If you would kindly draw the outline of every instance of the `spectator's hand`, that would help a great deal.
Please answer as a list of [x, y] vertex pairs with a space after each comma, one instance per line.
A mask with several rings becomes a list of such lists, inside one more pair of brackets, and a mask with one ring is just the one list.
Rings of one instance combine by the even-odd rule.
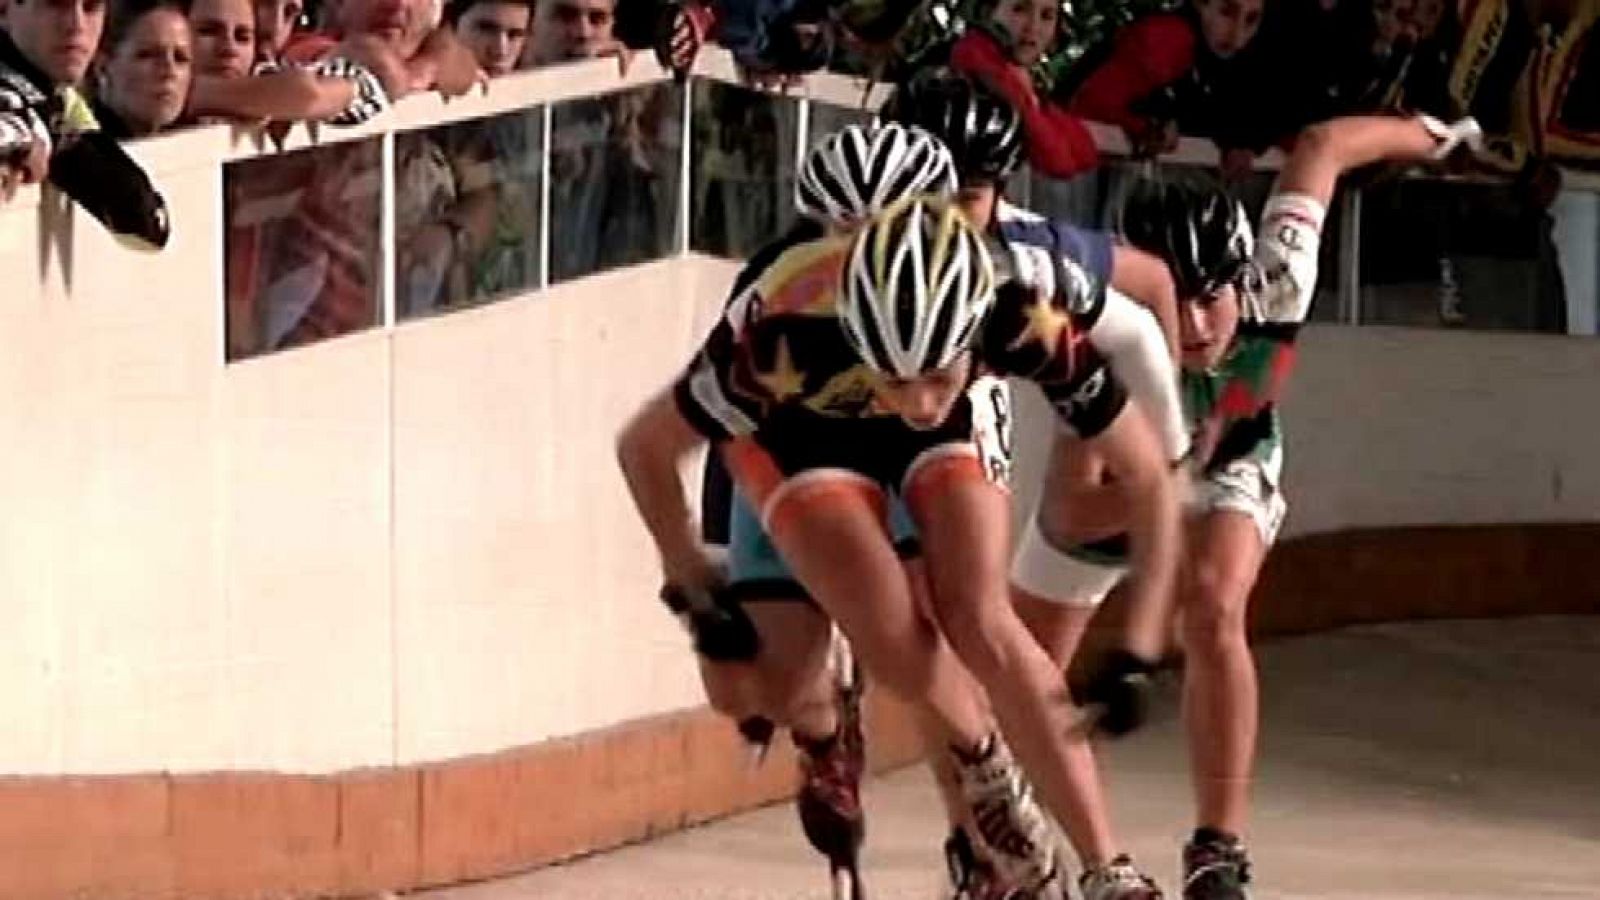
[[1245, 148], [1230, 148], [1222, 150], [1220, 157], [1220, 171], [1224, 180], [1230, 182], [1242, 181], [1253, 173], [1256, 157], [1254, 152]]
[[385, 43], [368, 36], [356, 36], [346, 40], [340, 47], [339, 53], [368, 68], [378, 79], [391, 101], [395, 101], [418, 90], [413, 73], [403, 60]]
[[611, 50], [607, 51], [609, 55], [613, 55], [617, 58], [619, 76], [626, 76], [631, 66], [634, 57], [635, 51], [618, 41]]
[[0, 167], [0, 201], [10, 201], [19, 187], [29, 184], [36, 184], [44, 180], [48, 172], [50, 150], [44, 142], [36, 140], [29, 145], [27, 152], [18, 155]]

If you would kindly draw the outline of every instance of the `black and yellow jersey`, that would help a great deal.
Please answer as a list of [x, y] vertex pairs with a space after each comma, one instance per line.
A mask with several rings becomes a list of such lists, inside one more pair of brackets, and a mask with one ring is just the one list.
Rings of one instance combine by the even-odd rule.
[[[674, 386], [678, 406], [688, 421], [707, 438], [719, 440], [802, 424], [809, 419], [867, 419], [894, 416], [874, 399], [878, 375], [862, 362], [846, 337], [836, 309], [842, 271], [849, 253], [849, 238], [793, 232], [752, 259], [709, 337]], [[1036, 382], [1067, 422], [1086, 437], [1105, 428], [1126, 399], [1086, 337], [1094, 311], [1074, 311], [1063, 304], [1058, 293], [1047, 295], [1014, 278], [1000, 284], [993, 308], [980, 329], [974, 377], [984, 371]], [[1036, 248], [1007, 248], [1004, 252], [1044, 254]], [[1011, 265], [1007, 271], [1028, 271], [1031, 267]]]

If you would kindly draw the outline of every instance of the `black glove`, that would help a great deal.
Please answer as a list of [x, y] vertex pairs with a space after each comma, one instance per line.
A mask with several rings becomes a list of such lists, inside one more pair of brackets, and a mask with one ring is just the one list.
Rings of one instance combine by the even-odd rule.
[[1126, 650], [1119, 649], [1110, 652], [1095, 666], [1088, 679], [1083, 696], [1085, 705], [1099, 708], [1096, 729], [1110, 736], [1122, 736], [1141, 726], [1147, 718], [1154, 664]]
[[740, 604], [728, 598], [725, 589], [687, 588], [666, 583], [661, 589], [660, 599], [680, 621], [692, 637], [695, 651], [706, 659], [721, 662], [747, 662], [753, 660], [760, 650], [760, 639], [753, 623]]

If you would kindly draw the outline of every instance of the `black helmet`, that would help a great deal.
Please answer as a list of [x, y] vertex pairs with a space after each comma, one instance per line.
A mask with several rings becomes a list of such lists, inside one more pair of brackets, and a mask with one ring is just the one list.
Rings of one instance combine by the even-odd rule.
[[1020, 117], [1008, 102], [965, 77], [944, 70], [921, 74], [898, 88], [880, 110], [882, 120], [920, 126], [942, 140], [949, 149], [962, 180], [1001, 180], [1021, 164], [1025, 138]]
[[1197, 297], [1211, 292], [1225, 284], [1238, 281], [1249, 273], [1253, 251], [1253, 233], [1244, 207], [1223, 188], [1214, 182], [1185, 179], [1142, 179], [1132, 185], [1121, 205], [1117, 220], [1117, 231], [1129, 244], [1159, 257], [1168, 264], [1181, 297]]

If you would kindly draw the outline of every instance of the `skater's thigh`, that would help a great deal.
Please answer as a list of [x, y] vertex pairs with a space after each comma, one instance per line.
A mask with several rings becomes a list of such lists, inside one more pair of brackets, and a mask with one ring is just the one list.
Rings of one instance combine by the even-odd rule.
[[1186, 553], [1180, 576], [1180, 615], [1185, 628], [1210, 627], [1225, 619], [1241, 619], [1267, 550], [1258, 526], [1251, 516], [1235, 510], [1219, 509], [1200, 516], [1190, 523]]
[[769, 695], [791, 696], [803, 681], [817, 673], [825, 662], [832, 624], [792, 572], [761, 523], [752, 505], [741, 491], [733, 491], [727, 530], [729, 538], [729, 593], [754, 623], [763, 647], [755, 662]]

